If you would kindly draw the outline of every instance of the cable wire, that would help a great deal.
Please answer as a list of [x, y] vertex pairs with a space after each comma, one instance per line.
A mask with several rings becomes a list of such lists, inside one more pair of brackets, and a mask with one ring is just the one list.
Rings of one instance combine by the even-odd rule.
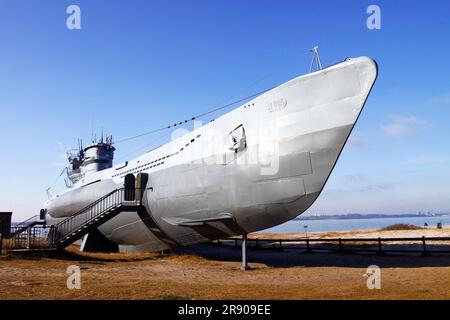
[[158, 132], [185, 124], [207, 115], [213, 113], [231, 106], [243, 101], [247, 100], [262, 94], [274, 88], [275, 87], [270, 87], [272, 88], [267, 89], [238, 100], [224, 105], [205, 112], [194, 116], [189, 119], [184, 120], [173, 124], [156, 129], [148, 131], [143, 133], [116, 141], [114, 144], [116, 144], [124, 142], [138, 138]]

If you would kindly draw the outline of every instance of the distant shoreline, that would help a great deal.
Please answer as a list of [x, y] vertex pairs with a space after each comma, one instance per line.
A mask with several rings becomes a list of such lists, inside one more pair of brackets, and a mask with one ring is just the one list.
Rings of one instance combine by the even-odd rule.
[[364, 219], [374, 219], [397, 218], [423, 218], [440, 217], [444, 217], [449, 216], [449, 213], [438, 213], [434, 214], [357, 214], [331, 215], [309, 216], [298, 216], [292, 220], [300, 221], [321, 220], [341, 220]]

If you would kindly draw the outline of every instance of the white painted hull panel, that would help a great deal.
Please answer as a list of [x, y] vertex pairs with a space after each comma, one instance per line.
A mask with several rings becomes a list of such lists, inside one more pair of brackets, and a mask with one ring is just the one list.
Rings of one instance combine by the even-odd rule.
[[[305, 211], [317, 198], [324, 186], [359, 116], [377, 76], [377, 66], [371, 58], [362, 57], [343, 62], [317, 72], [294, 79], [262, 95], [206, 125], [153, 151], [129, 162], [128, 168], [133, 168], [167, 155], [171, 155], [162, 165], [141, 171], [149, 174], [149, 181], [145, 195], [145, 203], [151, 222], [144, 223], [137, 215], [121, 214], [98, 228], [103, 234], [126, 250], [156, 251], [175, 245], [187, 245], [217, 238], [265, 229], [292, 219]], [[219, 213], [228, 213], [233, 215], [235, 222], [212, 222], [200, 227], [177, 226], [167, 222], [174, 217], [205, 219]], [[91, 175], [81, 182], [85, 184], [98, 179], [113, 179], [117, 185], [123, 184], [122, 170], [112, 168]], [[230, 132], [240, 126], [245, 129], [246, 147], [236, 153], [230, 149]]]

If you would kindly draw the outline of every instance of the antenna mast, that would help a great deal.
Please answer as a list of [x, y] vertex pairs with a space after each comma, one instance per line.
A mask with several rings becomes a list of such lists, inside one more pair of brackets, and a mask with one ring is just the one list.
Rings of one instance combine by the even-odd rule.
[[318, 50], [318, 46], [315, 46], [309, 51], [313, 53], [312, 61], [311, 62], [309, 72], [311, 73], [313, 69], [315, 61], [317, 60], [317, 64], [318, 70], [321, 70], [322, 68], [321, 62]]

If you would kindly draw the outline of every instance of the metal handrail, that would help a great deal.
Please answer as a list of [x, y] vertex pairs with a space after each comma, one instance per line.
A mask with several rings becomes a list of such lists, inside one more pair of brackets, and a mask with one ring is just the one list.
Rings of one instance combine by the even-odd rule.
[[83, 213], [89, 208], [104, 200], [106, 198], [112, 194], [117, 192], [121, 190], [124, 190], [124, 188], [122, 188], [114, 190], [98, 199], [84, 207], [74, 214], [67, 218], [73, 217], [75, 216]]
[[13, 226], [10, 233], [14, 235], [9, 239], [9, 249], [43, 249], [48, 248], [50, 244], [50, 240], [48, 237], [48, 228], [42, 227], [44, 226], [34, 227], [33, 226], [26, 228]]
[[138, 196], [142, 190], [138, 188], [121, 188], [112, 191], [86, 206], [75, 214], [69, 217], [52, 226], [36, 226], [30, 222], [34, 217], [27, 220], [29, 224], [27, 227], [15, 226], [11, 227], [12, 236], [9, 242], [9, 250], [33, 250], [37, 249], [54, 250], [72, 242], [90, 231], [90, 228], [100, 225], [117, 214], [125, 210], [138, 210], [142, 203], [142, 195]]
[[56, 246], [62, 241], [75, 232], [88, 225], [93, 221], [99, 218], [110, 210], [124, 204], [138, 204], [138, 200], [126, 200], [127, 192], [134, 192], [134, 190], [125, 188], [121, 188], [113, 191], [98, 199], [75, 214], [52, 226], [51, 227], [51, 241], [54, 247]]
[[14, 227], [28, 227], [29, 223], [33, 221], [33, 222], [37, 220], [41, 220], [38, 218], [41, 216], [37, 215], [35, 215], [25, 220], [14, 225]]

